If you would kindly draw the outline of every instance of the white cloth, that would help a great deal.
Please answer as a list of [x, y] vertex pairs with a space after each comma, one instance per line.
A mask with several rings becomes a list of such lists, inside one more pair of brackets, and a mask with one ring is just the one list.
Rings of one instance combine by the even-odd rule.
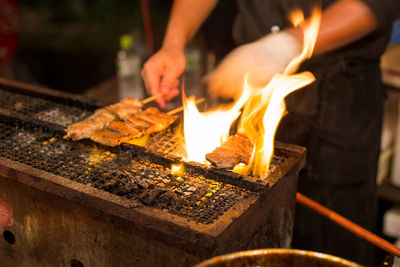
[[248, 74], [248, 81], [252, 86], [259, 87], [265, 86], [276, 72], [282, 72], [293, 58], [301, 52], [301, 44], [297, 38], [289, 32], [282, 32], [269, 34], [262, 38], [254, 42], [243, 45], [235, 49], [229, 54], [225, 58], [217, 67], [217, 68], [204, 78], [208, 85], [211, 95], [226, 98], [234, 98], [239, 95], [243, 86], [245, 74]]

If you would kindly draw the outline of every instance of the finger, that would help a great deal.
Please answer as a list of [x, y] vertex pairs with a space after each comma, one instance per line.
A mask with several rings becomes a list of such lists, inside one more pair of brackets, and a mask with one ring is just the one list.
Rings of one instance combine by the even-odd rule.
[[173, 84], [172, 87], [174, 88], [178, 88], [179, 84], [179, 79], [176, 79]]
[[170, 68], [168, 70], [162, 78], [161, 81], [161, 92], [167, 96], [169, 95], [169, 91], [175, 86], [173, 86], [177, 79], [179, 75], [176, 69]]
[[180, 93], [178, 88], [176, 87], [171, 90], [169, 95], [170, 99], [172, 99], [179, 95], [179, 93]]
[[212, 72], [205, 75], [201, 78], [201, 82], [205, 85], [208, 85], [209, 83], [211, 75], [212, 77], [212, 73]]
[[148, 80], [146, 76], [147, 75], [144, 69], [144, 67], [141, 71], [141, 76], [143, 80], [145, 87], [146, 92], [149, 94], [151, 94], [150, 89], [148, 82]]
[[144, 80], [146, 88], [146, 89], [151, 95], [155, 95], [160, 93], [160, 82], [161, 72], [159, 68], [154, 67], [153, 68], [151, 64], [145, 64], [145, 65], [142, 71], [142, 76]]
[[162, 98], [158, 98], [155, 100], [157, 104], [158, 104], [161, 109], [165, 109], [166, 107], [166, 103], [164, 99]]
[[166, 99], [168, 101], [174, 98], [178, 95], [179, 95], [180, 91], [178, 87], [179, 85], [179, 81], [180, 80], [176, 79], [173, 84], [171, 88], [169, 89], [167, 94], [165, 96], [164, 94], [164, 99]]

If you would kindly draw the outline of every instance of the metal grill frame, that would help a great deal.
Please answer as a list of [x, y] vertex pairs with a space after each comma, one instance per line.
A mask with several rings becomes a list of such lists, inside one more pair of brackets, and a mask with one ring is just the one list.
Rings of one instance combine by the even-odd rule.
[[[286, 154], [289, 158], [285, 164], [270, 174], [267, 181], [262, 181], [254, 177], [244, 177], [234, 174], [227, 175], [225, 171], [206, 168], [202, 164], [186, 163], [186, 167], [189, 172], [196, 172], [207, 177], [219, 177], [218, 181], [233, 184], [240, 187], [259, 192], [259, 196], [254, 196], [240, 200], [212, 224], [206, 225], [201, 223], [197, 223], [175, 215], [140, 205], [135, 201], [128, 200], [98, 189], [3, 158], [0, 158], [0, 179], [2, 183], [9, 184], [17, 183], [32, 188], [36, 194], [48, 193], [63, 200], [71, 201], [84, 209], [92, 209], [117, 218], [122, 223], [138, 227], [146, 232], [146, 239], [162, 243], [192, 255], [187, 262], [191, 264], [212, 256], [237, 250], [259, 247], [284, 247], [288, 245], [286, 236], [292, 232], [276, 233], [276, 238], [266, 239], [258, 236], [261, 228], [268, 232], [276, 230], [277, 224], [284, 224], [286, 228], [293, 224], [293, 218], [286, 221], [285, 217], [273, 218], [267, 213], [282, 208], [294, 213], [295, 197], [298, 173], [305, 163], [305, 148], [277, 142], [275, 149], [279, 153]], [[71, 103], [75, 101], [88, 101], [67, 94], [40, 87], [28, 85], [22, 83], [0, 79], [0, 85], [14, 91], [46, 97], [70, 99]], [[11, 202], [16, 209], [15, 197], [0, 189], [0, 198]], [[167, 158], [163, 155], [155, 153], [160, 161], [173, 161], [177, 159]], [[23, 218], [15, 218], [17, 224], [22, 222]], [[165, 265], [174, 265], [171, 261]], [[144, 148], [143, 153], [148, 153]], [[45, 202], [38, 205], [46, 205]]]

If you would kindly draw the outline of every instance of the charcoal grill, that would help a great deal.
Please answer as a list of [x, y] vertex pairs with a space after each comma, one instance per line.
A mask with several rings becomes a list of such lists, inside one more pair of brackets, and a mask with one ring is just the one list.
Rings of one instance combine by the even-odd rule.
[[53, 90], [0, 78], [0, 198], [12, 205], [15, 223], [4, 232], [0, 248], [0, 258], [9, 265], [90, 266], [139, 266], [189, 266], [210, 257], [234, 251], [264, 247], [289, 247], [293, 224], [298, 172], [304, 166], [305, 148], [282, 143], [276, 143], [275, 153], [268, 177], [263, 180], [213, 168], [203, 164], [185, 162], [185, 175], [171, 175], [171, 164], [181, 162], [182, 151], [181, 140], [174, 135], [173, 127], [148, 137], [146, 145], [123, 144], [115, 148], [104, 147], [87, 140], [75, 142], [63, 138], [65, 127], [90, 115], [98, 106], [85, 99]]

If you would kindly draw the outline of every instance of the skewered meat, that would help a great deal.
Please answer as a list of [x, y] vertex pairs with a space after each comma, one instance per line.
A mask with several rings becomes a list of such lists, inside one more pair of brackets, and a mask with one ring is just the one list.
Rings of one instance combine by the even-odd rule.
[[88, 138], [95, 132], [103, 128], [115, 119], [115, 115], [109, 111], [104, 108], [98, 110], [92, 115], [84, 120], [71, 125], [67, 127], [66, 131], [67, 133], [66, 137], [68, 137], [74, 140], [78, 140]]
[[141, 100], [130, 98], [126, 98], [115, 104], [110, 105], [100, 109], [96, 110], [94, 114], [82, 121], [71, 125], [67, 127], [66, 132], [66, 137], [70, 138], [74, 140], [78, 140], [88, 138], [92, 135], [97, 131], [102, 129], [108, 125], [111, 122], [117, 118], [123, 119], [128, 115], [136, 113], [140, 111], [143, 106]]
[[96, 142], [104, 145], [113, 147], [119, 145], [119, 144], [132, 138], [132, 136], [138, 136], [143, 134], [140, 131], [121, 121], [114, 120], [106, 128], [98, 131], [93, 134], [90, 139]]
[[118, 102], [118, 103], [107, 106], [106, 109], [113, 113], [117, 115], [119, 119], [123, 119], [124, 118], [128, 115], [130, 114], [134, 114], [138, 112], [142, 109], [143, 105], [141, 101], [141, 100], [136, 99], [132, 98], [125, 98]]
[[248, 164], [252, 153], [253, 146], [249, 139], [244, 135], [238, 133], [229, 137], [227, 141], [222, 144], [221, 146], [216, 148], [213, 152], [206, 154], [206, 159], [211, 162], [213, 166], [224, 169], [233, 169], [237, 164], [242, 163]]
[[146, 130], [147, 129], [152, 126], [152, 124], [148, 122], [138, 118], [134, 115], [129, 115], [123, 120], [127, 123], [131, 125], [141, 131], [145, 132]]
[[177, 116], [171, 116], [167, 114], [161, 113], [157, 108], [150, 107], [145, 110], [137, 113], [134, 115], [129, 115], [125, 118], [124, 122], [116, 120], [111, 122], [107, 127], [94, 133], [90, 138], [92, 140], [101, 144], [109, 146], [116, 146], [125, 141], [143, 136], [144, 134], [148, 134], [165, 129], [177, 119]]
[[136, 114], [135, 113], [135, 117], [144, 121], [152, 125], [147, 129], [147, 133], [150, 133], [160, 131], [164, 129], [174, 122], [177, 118], [176, 114], [172, 116], [161, 112], [157, 109], [153, 107], [150, 107], [145, 110]]

